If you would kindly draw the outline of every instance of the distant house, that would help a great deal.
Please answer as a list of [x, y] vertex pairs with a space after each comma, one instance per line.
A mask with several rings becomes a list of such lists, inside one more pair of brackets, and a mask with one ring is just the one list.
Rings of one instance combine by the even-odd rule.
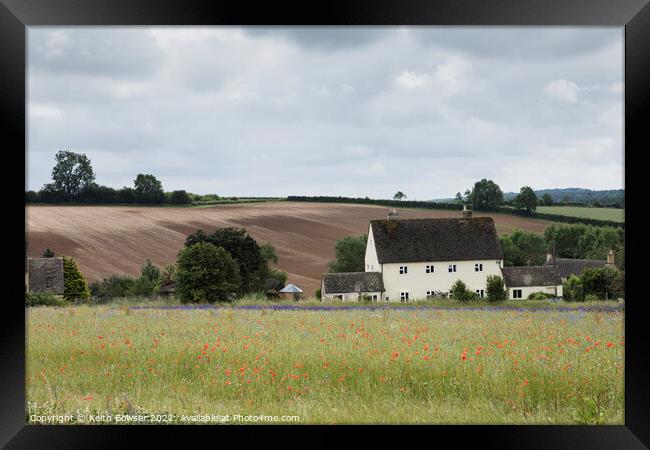
[[508, 293], [508, 298], [515, 299], [526, 299], [531, 293], [541, 292], [552, 295], [558, 298], [563, 296], [563, 289], [561, 276], [555, 267], [547, 265], [543, 266], [532, 266], [504, 267], [502, 270], [504, 280]]
[[447, 296], [454, 282], [460, 279], [480, 297], [485, 297], [488, 275], [501, 275], [503, 256], [498, 240], [493, 219], [489, 217], [472, 218], [472, 210], [464, 210], [461, 218], [400, 219], [395, 211], [389, 211], [388, 220], [372, 220], [369, 224], [365, 258], [365, 272], [339, 273], [326, 273], [322, 275], [321, 288], [321, 298], [338, 298], [344, 300], [358, 300], [366, 295], [373, 301], [392, 302], [404, 302], [436, 296]]
[[555, 266], [561, 277], [563, 282], [567, 280], [571, 275], [579, 276], [585, 268], [600, 268], [608, 266], [611, 267], [615, 267], [614, 260], [614, 253], [611, 249], [607, 256], [607, 260], [583, 259], [559, 258], [553, 258], [552, 254], [547, 254], [546, 266]]
[[27, 290], [30, 292], [47, 292], [58, 295], [63, 295], [64, 291], [64, 279], [63, 260], [59, 257], [53, 257], [49, 258], [28, 258]]
[[302, 290], [296, 286], [292, 284], [288, 284], [278, 292], [282, 298], [289, 299], [299, 300], [302, 296]]
[[[448, 294], [454, 282], [460, 279], [474, 292], [480, 297], [485, 297], [487, 276], [492, 275], [501, 276], [501, 268], [503, 264], [503, 256], [498, 240], [494, 223], [491, 217], [471, 218], [471, 210], [465, 210], [462, 218], [441, 218], [400, 220], [393, 213], [389, 220], [372, 220], [369, 225], [365, 262], [365, 272], [377, 272], [381, 274], [384, 290], [376, 296], [378, 301], [407, 301]], [[352, 294], [356, 294], [353, 284], [346, 284]]]
[[373, 301], [377, 301], [381, 298], [384, 288], [382, 273], [378, 272], [349, 272], [347, 273], [326, 273], [322, 275], [321, 286], [321, 298], [338, 299], [345, 301], [354, 300], [358, 300], [363, 296], [367, 296]]

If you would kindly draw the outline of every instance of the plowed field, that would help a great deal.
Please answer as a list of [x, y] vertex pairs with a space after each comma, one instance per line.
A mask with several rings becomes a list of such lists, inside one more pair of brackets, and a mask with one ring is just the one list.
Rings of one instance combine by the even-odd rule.
[[[278, 267], [289, 274], [288, 282], [296, 284], [310, 296], [320, 285], [321, 273], [327, 271], [327, 263], [333, 259], [335, 241], [341, 237], [366, 233], [369, 220], [386, 218], [386, 207], [362, 205], [284, 202], [263, 203], [219, 206], [198, 208], [103, 206], [29, 206], [26, 210], [28, 252], [30, 257], [39, 257], [48, 246], [57, 255], [69, 255], [75, 258], [88, 281], [92, 282], [114, 274], [138, 275], [147, 258], [160, 267], [173, 263], [187, 235], [199, 229], [209, 232], [221, 227], [243, 225], [259, 243], [269, 242], [273, 245], [279, 258]], [[493, 216], [499, 233], [508, 233], [515, 227], [541, 234], [548, 222], [503, 214], [488, 214]], [[455, 211], [399, 209], [400, 218], [458, 217], [460, 213]]]

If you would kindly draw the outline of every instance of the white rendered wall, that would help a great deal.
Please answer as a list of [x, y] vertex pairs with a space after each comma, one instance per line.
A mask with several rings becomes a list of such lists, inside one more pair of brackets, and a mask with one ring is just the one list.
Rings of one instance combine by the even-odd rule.
[[[469, 290], [473, 292], [477, 289], [486, 289], [486, 278], [490, 275], [502, 276], [501, 268], [502, 260], [475, 260], [469, 261], [424, 262], [412, 263], [389, 263], [383, 264], [383, 279], [385, 291], [384, 298], [388, 297], [390, 301], [400, 301], [400, 292], [409, 292], [409, 300], [425, 299], [427, 291], [436, 291], [449, 292], [454, 282], [460, 279], [466, 284]], [[399, 273], [400, 266], [408, 266], [408, 273], [403, 275]], [[483, 271], [475, 272], [475, 263], [483, 263]], [[456, 272], [448, 272], [448, 264], [456, 264]], [[434, 265], [434, 273], [426, 273], [426, 265]]]

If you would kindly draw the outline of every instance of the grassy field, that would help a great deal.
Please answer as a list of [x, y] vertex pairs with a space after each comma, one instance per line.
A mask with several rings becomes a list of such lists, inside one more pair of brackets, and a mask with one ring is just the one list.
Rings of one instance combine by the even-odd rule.
[[252, 423], [233, 415], [297, 416], [298, 423], [458, 423], [623, 424], [623, 312], [552, 311], [416, 310], [287, 311], [226, 309], [138, 309], [126, 306], [77, 307], [27, 309], [27, 368], [26, 373], [27, 417], [60, 414], [148, 415], [149, 419], [184, 423], [181, 415], [212, 414], [229, 417], [231, 423]]
[[592, 219], [613, 221], [618, 222], [624, 222], [624, 210], [615, 208], [601, 208], [589, 207], [567, 206], [537, 206], [537, 212], [550, 214], [554, 214], [575, 217], [580, 217]]

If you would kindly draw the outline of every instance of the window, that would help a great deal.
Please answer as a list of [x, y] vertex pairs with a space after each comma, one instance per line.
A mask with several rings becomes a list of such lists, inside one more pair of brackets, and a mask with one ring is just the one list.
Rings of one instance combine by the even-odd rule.
[[408, 270], [408, 267], [406, 266], [400, 266], [399, 273], [402, 274], [407, 274]]
[[389, 301], [389, 297], [387, 295], [385, 298], [386, 303], [387, 302]]
[[402, 302], [410, 300], [409, 299], [409, 293], [407, 292], [401, 292], [400, 295], [400, 299]]
[[376, 301], [378, 300], [378, 296], [376, 295], [371, 295], [371, 299], [372, 301]]
[[475, 270], [476, 272], [480, 272], [483, 271], [483, 264], [481, 263], [476, 263], [475, 266]]
[[435, 294], [434, 291], [427, 291], [426, 296], [427, 299], [429, 299], [433, 297], [434, 297]]
[[434, 266], [432, 265], [427, 265], [425, 269], [425, 272], [428, 273], [434, 273]]
[[343, 299], [343, 295], [335, 295], [334, 298], [337, 299], [341, 300]]
[[457, 271], [457, 267], [456, 264], [450, 264], [448, 267], [448, 272], [455, 272]]
[[522, 289], [513, 289], [512, 292], [512, 298], [519, 299], [523, 298], [522, 297]]
[[477, 295], [481, 298], [484, 298], [484, 290], [482, 289], [476, 289], [475, 291]]

